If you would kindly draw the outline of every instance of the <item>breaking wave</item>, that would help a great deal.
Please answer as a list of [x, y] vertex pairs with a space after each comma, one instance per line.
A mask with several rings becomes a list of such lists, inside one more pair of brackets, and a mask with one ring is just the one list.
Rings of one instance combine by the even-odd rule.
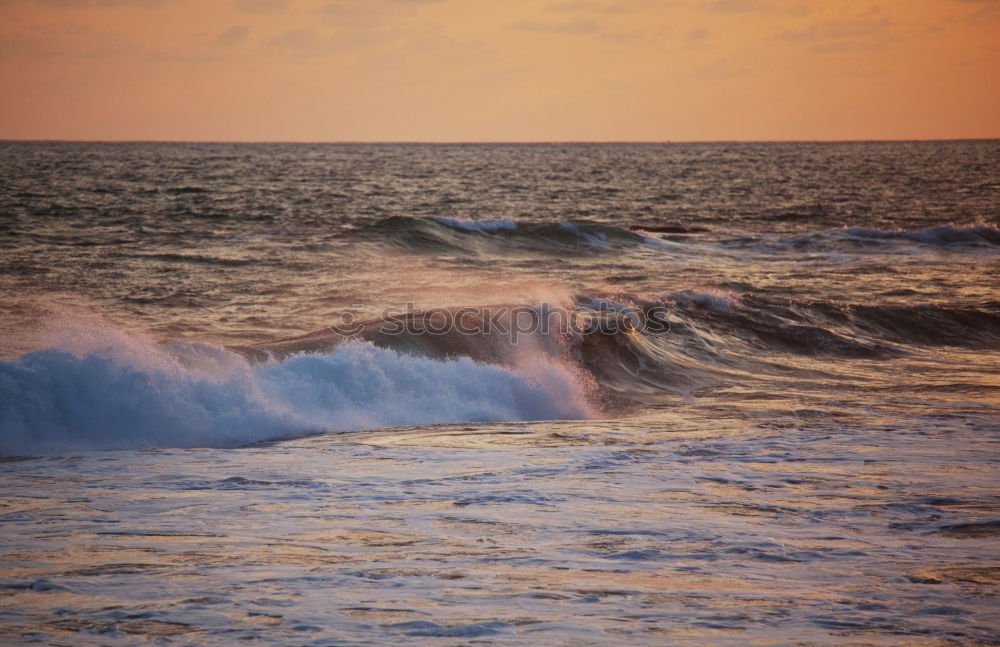
[[585, 396], [584, 387], [570, 368], [543, 356], [521, 362], [516, 368], [478, 363], [469, 358], [439, 359], [409, 355], [351, 340], [327, 351], [253, 363], [233, 351], [200, 344], [175, 343], [161, 345], [120, 336], [118, 344], [81, 353], [50, 349], [29, 353], [12, 362], [0, 362], [0, 454], [25, 454], [75, 450], [171, 447], [229, 447], [311, 433], [431, 423], [587, 418], [596, 415]]

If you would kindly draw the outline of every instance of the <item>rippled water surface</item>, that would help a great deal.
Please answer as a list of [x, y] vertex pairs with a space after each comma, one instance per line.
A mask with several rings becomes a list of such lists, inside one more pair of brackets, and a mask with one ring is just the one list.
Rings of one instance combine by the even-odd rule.
[[1000, 437], [1000, 143], [986, 142], [615, 145], [280, 145], [0, 143], [0, 636], [5, 643], [229, 645], [239, 639], [282, 645], [651, 644], [986, 645], [1000, 643], [1000, 501], [997, 442]]

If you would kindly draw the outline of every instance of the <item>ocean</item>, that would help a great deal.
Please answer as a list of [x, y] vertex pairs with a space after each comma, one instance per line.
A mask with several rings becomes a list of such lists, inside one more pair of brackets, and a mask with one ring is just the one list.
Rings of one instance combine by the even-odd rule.
[[0, 142], [0, 643], [62, 645], [571, 645], [1000, 645], [1000, 141], [922, 142], [631, 144], [231, 144]]

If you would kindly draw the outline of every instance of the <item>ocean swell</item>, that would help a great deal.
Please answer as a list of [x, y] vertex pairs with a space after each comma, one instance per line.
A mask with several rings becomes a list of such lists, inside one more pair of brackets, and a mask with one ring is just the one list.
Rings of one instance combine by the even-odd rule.
[[750, 249], [762, 252], [777, 251], [795, 253], [814, 251], [821, 252], [836, 251], [856, 253], [872, 252], [876, 253], [891, 252], [919, 253], [923, 250], [935, 248], [958, 252], [974, 252], [994, 254], [1000, 247], [1000, 227], [982, 222], [967, 224], [949, 224], [913, 230], [885, 230], [859, 226], [852, 226], [818, 231], [764, 234], [758, 233], [743, 233], [721, 234], [720, 242], [724, 248]]
[[416, 218], [396, 215], [348, 233], [347, 236], [414, 251], [435, 253], [522, 252], [546, 254], [573, 251], [593, 253], [640, 245], [646, 240], [645, 236], [617, 227], [588, 222], [545, 223], [515, 220], [508, 218], [493, 220], [472, 220], [440, 217], [432, 218]]
[[846, 237], [866, 239], [898, 240], [903, 239], [928, 245], [949, 246], [1000, 246], [1000, 230], [995, 226], [980, 222], [966, 225], [948, 224], [916, 230], [887, 231], [860, 227], [849, 227], [839, 231]]

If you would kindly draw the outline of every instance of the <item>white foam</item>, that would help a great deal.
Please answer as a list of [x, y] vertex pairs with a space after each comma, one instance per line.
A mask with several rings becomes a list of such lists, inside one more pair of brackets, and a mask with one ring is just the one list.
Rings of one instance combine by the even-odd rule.
[[236, 353], [207, 345], [179, 343], [164, 345], [120, 335], [118, 344], [81, 352], [51, 349], [30, 353], [13, 362], [0, 362], [0, 454], [29, 454], [73, 450], [169, 447], [226, 447], [320, 431], [343, 431], [390, 426], [454, 422], [580, 419], [594, 416], [581, 384], [572, 371], [550, 357], [539, 357], [513, 368], [477, 363], [467, 358], [443, 361], [407, 355], [357, 342], [346, 343], [327, 353], [297, 355], [284, 360], [252, 364]]

